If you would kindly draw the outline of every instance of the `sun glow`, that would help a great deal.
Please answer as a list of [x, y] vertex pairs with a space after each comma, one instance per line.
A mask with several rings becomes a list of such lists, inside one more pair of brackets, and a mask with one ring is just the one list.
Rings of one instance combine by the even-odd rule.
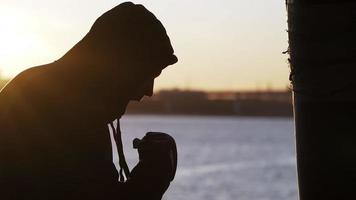
[[44, 42], [42, 41], [34, 28], [34, 24], [35, 20], [32, 16], [27, 16], [21, 12], [13, 12], [13, 10], [1, 8], [0, 11], [0, 25], [1, 29], [0, 34], [0, 71], [3, 75], [8, 77], [13, 76], [18, 73], [25, 68], [29, 67], [36, 64], [36, 56], [42, 52], [47, 50]]

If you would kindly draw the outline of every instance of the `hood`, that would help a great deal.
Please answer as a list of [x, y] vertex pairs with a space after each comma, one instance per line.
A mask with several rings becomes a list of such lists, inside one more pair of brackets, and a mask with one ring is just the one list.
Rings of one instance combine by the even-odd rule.
[[142, 5], [137, 5], [130, 2], [126, 2], [119, 5], [108, 11], [97, 19], [86, 36], [67, 53], [62, 59], [74, 63], [79, 62], [89, 64], [102, 63], [110, 64], [106, 67], [111, 67], [110, 63], [122, 63], [134, 61], [139, 62], [154, 62], [161, 63], [165, 66], [173, 64], [177, 62], [177, 58], [175, 55], [169, 38], [164, 27], [156, 17]]
[[127, 2], [119, 5], [108, 11], [98, 18], [84, 38], [80, 41], [60, 59], [57, 62], [55, 69], [62, 72], [64, 79], [71, 77], [73, 94], [77, 96], [78, 102], [86, 102], [79, 105], [82, 109], [96, 116], [102, 115], [102, 118], [111, 120], [124, 112], [130, 96], [135, 89], [138, 81], [153, 72], [157, 72], [167, 66], [177, 62], [177, 58], [174, 53], [170, 40], [165, 29], [159, 20], [149, 11], [143, 6]]

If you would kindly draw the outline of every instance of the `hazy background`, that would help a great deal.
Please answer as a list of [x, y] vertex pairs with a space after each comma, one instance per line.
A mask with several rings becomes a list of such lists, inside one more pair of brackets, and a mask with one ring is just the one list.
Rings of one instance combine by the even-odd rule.
[[[157, 80], [156, 89], [170, 89], [174, 88], [208, 90], [226, 90], [285, 89], [288, 84], [288, 74], [289, 70], [286, 63], [286, 57], [281, 53], [287, 49], [286, 14], [284, 0], [226, 0], [222, 1], [212, 0], [138, 0], [133, 3], [142, 3], [158, 17], [166, 27], [179, 60], [177, 64], [165, 70], [161, 77]], [[0, 0], [0, 70], [3, 76], [12, 77], [21, 71], [29, 67], [52, 62], [58, 59], [82, 38], [89, 30], [94, 21], [103, 13], [124, 1], [104, 0], [91, 1], [81, 0], [65, 0], [59, 1], [37, 0], [26, 1], [14, 0]]]

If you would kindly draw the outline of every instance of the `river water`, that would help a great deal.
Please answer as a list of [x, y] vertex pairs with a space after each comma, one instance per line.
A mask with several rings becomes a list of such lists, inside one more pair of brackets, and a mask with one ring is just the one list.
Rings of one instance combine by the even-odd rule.
[[[297, 200], [296, 166], [293, 131], [293, 122], [291, 118], [261, 118], [239, 117], [212, 117], [190, 116], [163, 116], [141, 115], [124, 116], [121, 122], [121, 127], [125, 153], [131, 169], [137, 163], [138, 157], [136, 150], [132, 149], [132, 141], [135, 137], [142, 138], [147, 131], [156, 131], [169, 133], [176, 139], [178, 150], [178, 167], [176, 177], [163, 199], [170, 200]], [[114, 155], [114, 162], [118, 157]]]

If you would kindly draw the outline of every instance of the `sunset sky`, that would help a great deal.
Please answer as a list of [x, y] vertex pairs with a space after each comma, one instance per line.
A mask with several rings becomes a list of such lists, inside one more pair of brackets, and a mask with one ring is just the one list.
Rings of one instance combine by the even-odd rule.
[[[286, 12], [284, 1], [277, 0], [148, 0], [138, 0], [132, 2], [143, 4], [159, 18], [166, 28], [180, 62], [164, 70], [162, 74], [156, 81], [156, 89], [169, 88], [215, 90], [285, 89], [289, 85], [288, 76], [289, 70], [287, 62], [287, 56], [281, 53], [287, 49]], [[28, 1], [10, 0], [1, 0], [0, 5], [0, 73], [4, 76], [11, 78], [26, 68], [52, 62], [58, 59], [81, 39], [89, 30], [94, 21], [106, 11], [125, 1], [103, 0], [90, 1], [84, 0], [65, 0], [59, 1], [37, 0]]]

